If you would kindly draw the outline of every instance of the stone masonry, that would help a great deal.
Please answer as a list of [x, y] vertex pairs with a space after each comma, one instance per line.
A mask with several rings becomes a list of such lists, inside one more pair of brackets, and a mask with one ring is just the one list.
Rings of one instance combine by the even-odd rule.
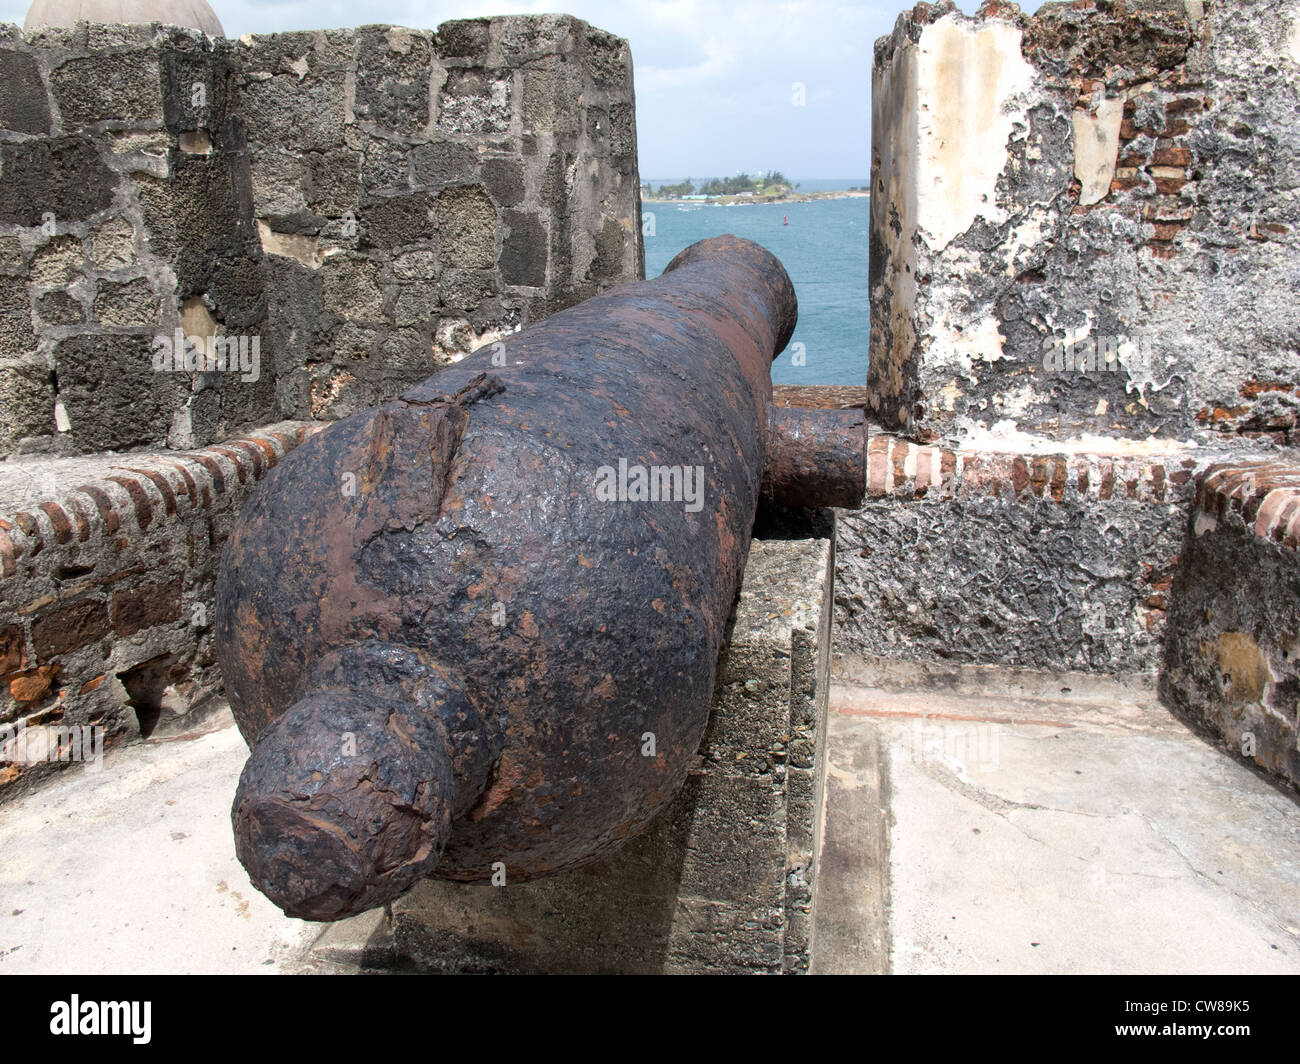
[[[175, 27], [79, 25], [76, 29], [0, 30], [0, 158], [6, 193], [0, 208], [0, 452], [69, 454], [147, 446], [185, 448], [210, 444], [243, 427], [289, 418], [334, 419], [391, 396], [482, 343], [643, 273], [630, 53], [625, 42], [565, 16], [447, 22], [436, 31], [381, 27], [257, 36], [233, 41]], [[185, 362], [186, 338], [193, 337], [207, 360]]]
[[241, 69], [241, 114], [246, 124], [254, 209], [265, 257], [281, 414], [330, 420], [374, 404], [484, 343], [644, 273], [630, 52], [625, 42], [566, 16], [447, 22], [435, 32], [386, 27], [245, 37], [235, 49]]
[[318, 425], [392, 397], [480, 345], [644, 273], [630, 50], [625, 42], [566, 15], [449, 21], [435, 31], [380, 26], [226, 39], [172, 26], [88, 25], [26, 32], [0, 26], [0, 174], [0, 474], [0, 795], [31, 783], [66, 761], [17, 757], [15, 732], [98, 727], [111, 743], [190, 720], [220, 682], [211, 657], [208, 609], [223, 541], [239, 507], [271, 464]]
[[1199, 460], [1184, 447], [1151, 452], [1137, 447], [1076, 453], [1047, 449], [1031, 454], [928, 447], [878, 433], [869, 441], [868, 498], [861, 509], [844, 516], [838, 540], [836, 642], [847, 669], [854, 658], [927, 660], [939, 665], [980, 664], [1155, 676], [1164, 636], [1168, 595]]
[[9, 794], [67, 764], [71, 755], [49, 757], [45, 744], [52, 741], [58, 755], [57, 729], [97, 728], [109, 745], [189, 720], [220, 681], [212, 651], [211, 597], [221, 550], [243, 502], [276, 461], [314, 430], [309, 424], [284, 422], [196, 451], [0, 463], [0, 488], [13, 511], [0, 519], [0, 794]]
[[0, 145], [5, 195], [0, 212], [0, 452], [88, 453], [152, 445], [184, 448], [213, 442], [243, 426], [278, 421], [272, 351], [261, 350], [262, 373], [154, 371], [154, 339], [182, 329], [193, 335], [259, 336], [266, 330], [266, 291], [250, 208], [248, 173], [240, 122], [234, 112], [235, 68], [230, 44], [178, 29], [82, 25], [78, 30], [44, 30], [23, 36], [14, 26], [0, 29], [0, 82], [3, 86]]
[[987, 0], [972, 18], [945, 2], [917, 4], [875, 48], [870, 297], [873, 314], [866, 392], [828, 391], [821, 403], [863, 405], [886, 431], [870, 443], [868, 500], [838, 523], [836, 649], [840, 677], [919, 668], [938, 674], [972, 666], [1121, 675], [1158, 688], [1168, 704], [1254, 765], [1296, 786], [1300, 706], [1291, 659], [1295, 642], [1296, 414], [1300, 406], [1300, 328], [1293, 308], [1300, 285], [1300, 163], [1295, 134], [1300, 105], [1300, 8], [1286, 0], [1085, 0], [1045, 4], [1032, 16], [1002, 0]]
[[1160, 679], [1162, 697], [1203, 730], [1222, 737], [1236, 753], [1300, 788], [1300, 558], [1300, 465], [1264, 461], [1211, 466], [1199, 477], [1185, 549], [1173, 581], [1172, 612]]

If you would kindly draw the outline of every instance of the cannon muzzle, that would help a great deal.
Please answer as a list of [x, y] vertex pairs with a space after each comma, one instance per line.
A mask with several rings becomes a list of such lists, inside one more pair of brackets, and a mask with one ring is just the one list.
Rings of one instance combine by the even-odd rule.
[[384, 668], [384, 657], [418, 671], [423, 682], [388, 689], [369, 684], [362, 690], [325, 683], [294, 704], [262, 731], [243, 770], [233, 809], [237, 855], [260, 890], [289, 915], [314, 920], [332, 920], [385, 903], [434, 870], [448, 838], [453, 802], [453, 749], [444, 721], [469, 711], [463, 693], [437, 671], [423, 668], [409, 651], [367, 646], [353, 651], [349, 669]]
[[682, 787], [707, 723], [719, 647], [741, 577], [759, 498], [794, 505], [856, 505], [865, 487], [865, 427], [860, 412], [776, 411], [771, 405], [770, 365], [794, 332], [797, 305], [789, 278], [774, 256], [749, 241], [724, 236], [692, 245], [660, 277], [599, 296], [473, 354], [386, 404], [330, 425], [287, 456], [252, 495], [228, 542], [217, 585], [216, 646], [236, 720], [252, 748], [232, 810], [237, 853], [256, 886], [291, 916], [330, 921], [384, 904], [424, 876], [516, 882], [584, 864], [637, 835]]

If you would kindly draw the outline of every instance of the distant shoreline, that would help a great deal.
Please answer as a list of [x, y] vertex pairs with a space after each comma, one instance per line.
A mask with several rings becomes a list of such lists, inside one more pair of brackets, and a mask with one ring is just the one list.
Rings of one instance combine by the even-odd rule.
[[704, 199], [686, 199], [679, 197], [661, 198], [657, 196], [642, 197], [642, 203], [680, 204], [685, 205], [697, 204], [729, 205], [778, 204], [796, 203], [835, 199], [854, 198], [869, 198], [869, 191], [834, 190], [830, 191], [802, 193], [793, 192], [778, 196], [741, 196], [733, 195], [711, 196]]

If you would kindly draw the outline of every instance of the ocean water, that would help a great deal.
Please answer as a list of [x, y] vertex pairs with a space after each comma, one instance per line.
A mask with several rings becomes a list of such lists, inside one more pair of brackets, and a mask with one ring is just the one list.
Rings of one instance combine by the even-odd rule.
[[[728, 233], [760, 243], [780, 259], [793, 281], [800, 315], [790, 344], [773, 365], [773, 381], [788, 384], [865, 384], [869, 341], [868, 273], [868, 238], [869, 198], [857, 198], [789, 203], [724, 206], [705, 203], [675, 204], [648, 202], [643, 205], [644, 215], [653, 214], [653, 235], [645, 235], [646, 277], [657, 277], [679, 251], [701, 239]], [[795, 365], [796, 355], [802, 353], [803, 365]], [[806, 191], [813, 182], [800, 182]]]

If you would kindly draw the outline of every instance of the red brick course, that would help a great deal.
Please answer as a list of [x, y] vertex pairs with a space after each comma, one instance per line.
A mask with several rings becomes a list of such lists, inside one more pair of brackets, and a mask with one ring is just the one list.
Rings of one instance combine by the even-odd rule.
[[1118, 498], [1156, 502], [1171, 501], [1171, 491], [1191, 481], [1197, 466], [1196, 460], [1181, 454], [1116, 455], [1098, 454], [1032, 454], [940, 448], [874, 432], [868, 443], [868, 498], [894, 497], [901, 500], [979, 496], [1006, 496], [1020, 499], [1047, 498], [1059, 503], [1070, 497], [1088, 497], [1103, 501]]
[[119, 592], [114, 595], [112, 610], [112, 630], [119, 636], [125, 637], [155, 625], [173, 623], [180, 619], [182, 607], [181, 582], [179, 577], [168, 582]]
[[31, 626], [32, 638], [38, 660], [42, 662], [93, 643], [109, 633], [108, 609], [105, 600], [82, 598], [47, 609], [34, 618]]
[[274, 436], [247, 436], [196, 452], [178, 452], [158, 457], [167, 470], [120, 466], [97, 482], [84, 484], [58, 498], [43, 500], [30, 509], [0, 518], [0, 580], [14, 575], [21, 560], [34, 558], [49, 543], [64, 545], [75, 539], [85, 543], [96, 532], [110, 536], [125, 527], [145, 533], [160, 520], [176, 516], [182, 511], [182, 499], [189, 499], [189, 509], [211, 508], [217, 498], [227, 492], [232, 470], [239, 484], [255, 483], [285, 454], [318, 428], [311, 425], [278, 431]]
[[1208, 467], [1197, 479], [1195, 503], [1200, 513], [1217, 520], [1236, 512], [1258, 538], [1272, 541], [1294, 550], [1300, 545], [1300, 461], [1293, 464], [1285, 461], [1257, 461], [1231, 464], [1218, 464]]
[[[0, 515], [0, 723], [60, 714], [77, 723], [104, 723], [112, 738], [129, 732], [132, 714], [125, 698], [140, 683], [174, 683], [183, 678], [190, 689], [204, 690], [218, 679], [211, 653], [211, 625], [199, 608], [209, 609], [222, 541], [236, 513], [262, 475], [320, 426], [285, 423], [199, 451], [126, 455], [94, 479], [29, 502], [21, 512]], [[25, 774], [21, 767], [0, 765], [0, 795]], [[148, 670], [164, 657], [168, 663], [155, 682]]]

